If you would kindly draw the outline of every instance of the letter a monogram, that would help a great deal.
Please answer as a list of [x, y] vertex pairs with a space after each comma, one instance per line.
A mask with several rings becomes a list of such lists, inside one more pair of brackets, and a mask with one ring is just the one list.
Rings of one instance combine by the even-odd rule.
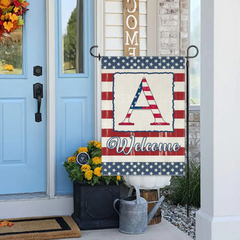
[[[133, 110], [151, 110], [155, 120], [156, 121], [150, 124], [151, 125], [170, 125], [170, 124], [165, 122], [157, 105], [153, 95], [146, 79], [147, 78], [143, 78], [137, 91], [131, 105], [127, 114], [123, 122], [118, 124], [121, 125], [134, 125], [134, 123], [131, 123], [130, 120], [131, 115], [133, 112]], [[143, 91], [144, 94], [148, 103], [148, 106], [136, 106], [136, 104], [142, 91]]]

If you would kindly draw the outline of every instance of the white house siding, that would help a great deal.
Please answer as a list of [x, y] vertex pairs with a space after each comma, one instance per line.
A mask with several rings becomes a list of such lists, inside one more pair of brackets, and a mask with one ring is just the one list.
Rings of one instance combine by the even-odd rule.
[[[105, 56], [123, 56], [123, 0], [105, 0]], [[139, 0], [140, 4], [139, 10], [140, 14], [140, 51], [141, 56], [147, 56], [147, 0]]]

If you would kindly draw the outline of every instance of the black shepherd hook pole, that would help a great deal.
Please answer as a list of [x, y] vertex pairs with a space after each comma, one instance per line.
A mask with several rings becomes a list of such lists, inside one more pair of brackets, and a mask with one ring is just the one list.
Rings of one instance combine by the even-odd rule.
[[[189, 207], [190, 203], [189, 188], [189, 167], [189, 85], [190, 87], [189, 80], [189, 59], [191, 58], [195, 58], [198, 56], [199, 50], [195, 45], [192, 45], [187, 48], [187, 55], [185, 58], [187, 59], [186, 64], [186, 89], [187, 87], [186, 96], [186, 109], [187, 111], [186, 116], [186, 120], [187, 124], [186, 131], [187, 138], [186, 147], [187, 169], [187, 215], [189, 218]], [[92, 51], [94, 48], [98, 48], [98, 46], [97, 45], [90, 47], [90, 53], [92, 57], [100, 59], [98, 60], [100, 61], [102, 57], [101, 56], [99, 53], [98, 56], [97, 56], [92, 53]], [[190, 49], [193, 49], [191, 48], [195, 48], [196, 52], [196, 54], [192, 56], [189, 55]]]
[[[187, 138], [186, 147], [187, 153], [186, 151], [187, 163], [187, 201], [187, 217], [189, 217], [190, 195], [189, 197], [189, 181], [190, 183], [189, 174], [189, 170], [190, 166], [189, 159], [189, 89], [190, 85], [189, 80], [189, 60], [190, 58], [194, 58], [198, 56], [199, 50], [195, 45], [192, 45], [187, 48], [187, 55], [185, 58], [187, 59], [186, 64], [186, 86], [187, 90], [186, 99], [186, 110], [187, 108], [186, 120], [187, 124], [186, 131]], [[196, 54], [192, 56], [188, 55], [191, 53], [189, 53], [191, 48], [195, 48], [196, 52]]]
[[101, 58], [101, 56], [99, 53], [98, 56], [94, 55], [92, 52], [92, 51], [94, 48], [98, 48], [98, 47], [96, 44], [94, 47], [93, 45], [90, 49], [90, 53], [92, 57], [97, 58], [98, 58], [100, 62]]

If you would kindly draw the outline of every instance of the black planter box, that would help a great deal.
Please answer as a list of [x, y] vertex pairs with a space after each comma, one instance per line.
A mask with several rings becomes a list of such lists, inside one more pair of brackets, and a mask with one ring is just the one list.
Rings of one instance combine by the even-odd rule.
[[86, 182], [74, 182], [74, 212], [72, 215], [73, 218], [78, 225], [81, 230], [103, 229], [112, 228], [119, 228], [119, 217], [117, 213], [113, 207], [113, 203], [116, 198], [120, 198], [120, 187], [113, 183], [108, 184], [110, 185], [100, 184], [95, 184], [93, 187]]

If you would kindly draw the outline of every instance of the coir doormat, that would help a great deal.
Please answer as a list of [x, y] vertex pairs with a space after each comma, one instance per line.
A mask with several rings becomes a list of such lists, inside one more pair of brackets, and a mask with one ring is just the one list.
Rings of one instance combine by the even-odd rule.
[[73, 219], [69, 216], [60, 216], [56, 217], [50, 217], [32, 218], [12, 219], [7, 221], [15, 223], [10, 227], [0, 227], [0, 240], [6, 239], [23, 240], [41, 240], [54, 239], [73, 238], [77, 238], [81, 237], [81, 232], [76, 224]]

